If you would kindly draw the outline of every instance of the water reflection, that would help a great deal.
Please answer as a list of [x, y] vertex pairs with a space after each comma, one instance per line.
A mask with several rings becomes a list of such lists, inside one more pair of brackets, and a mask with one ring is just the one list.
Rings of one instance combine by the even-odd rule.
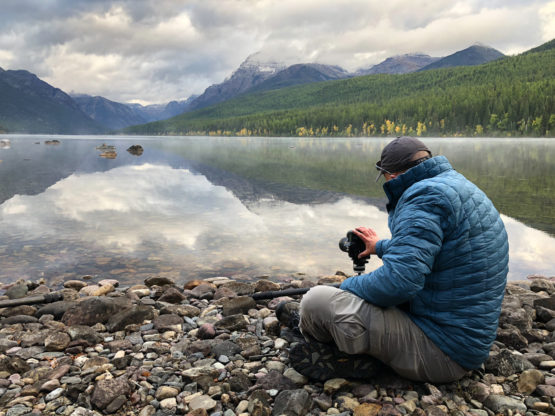
[[[118, 167], [104, 172], [78, 173], [61, 180], [37, 195], [16, 195], [0, 206], [0, 241], [9, 243], [0, 245], [1, 281], [12, 281], [19, 277], [36, 278], [42, 274], [54, 281], [82, 274], [92, 274], [100, 277], [115, 276], [124, 282], [135, 283], [154, 273], [164, 272], [180, 281], [192, 278], [234, 274], [292, 276], [297, 272], [317, 276], [333, 274], [337, 269], [352, 273], [352, 262], [337, 248], [337, 242], [352, 226], [363, 225], [371, 226], [382, 236], [388, 236], [386, 213], [365, 201], [342, 197], [329, 202], [314, 204], [288, 202], [268, 196], [243, 202], [226, 187], [213, 184], [206, 177], [187, 169], [146, 163]], [[521, 279], [532, 272], [550, 274], [553, 268], [553, 237], [503, 216], [510, 236], [511, 252], [511, 279]], [[379, 259], [373, 257], [366, 270], [372, 270], [380, 265]]]
[[[372, 206], [367, 206], [346, 198], [331, 204], [299, 205], [272, 199], [261, 199], [246, 206], [225, 187], [213, 185], [203, 176], [184, 169], [176, 169], [166, 166], [146, 164], [120, 167], [105, 172], [72, 175], [58, 182], [39, 195], [33, 196], [16, 195], [0, 207], [0, 238], [11, 243], [4, 247], [2, 280], [18, 275], [33, 275], [33, 271], [45, 270], [49, 278], [77, 267], [86, 272], [86, 264], [94, 265], [97, 258], [115, 256], [143, 260], [157, 258], [179, 271], [173, 276], [184, 279], [239, 271], [256, 275], [303, 272], [313, 276], [331, 274], [339, 268], [350, 273], [351, 264], [343, 253], [339, 252], [336, 241], [354, 224], [373, 222], [383, 234], [383, 212]], [[47, 256], [48, 262], [32, 261], [20, 254], [32, 252], [35, 257]], [[139, 261], [129, 273], [129, 280], [140, 266]]]
[[[43, 276], [55, 283], [84, 275], [118, 278], [121, 282], [135, 283], [155, 274], [174, 278], [178, 281], [219, 275], [270, 276], [277, 279], [290, 278], [299, 272], [313, 276], [330, 275], [338, 269], [351, 274], [352, 262], [337, 246], [338, 241], [353, 226], [365, 225], [376, 229], [381, 236], [388, 236], [384, 194], [381, 186], [373, 182], [375, 175], [373, 163], [389, 139], [347, 139], [175, 138], [102, 138], [56, 137], [61, 143], [55, 147], [40, 144], [45, 138], [13, 136], [9, 147], [0, 150], [0, 281], [7, 282], [22, 278], [36, 279]], [[552, 190], [555, 186], [555, 143], [543, 140], [520, 141], [425, 139], [435, 154], [446, 154], [455, 168], [483, 188], [503, 214], [510, 241], [510, 279], [520, 279], [535, 273], [553, 276], [555, 268], [555, 246], [552, 234], [555, 229], [555, 207]], [[116, 147], [117, 159], [103, 159], [96, 148], [101, 143]], [[137, 142], [142, 144], [145, 153], [138, 157], [125, 150]], [[380, 266], [379, 259], [373, 257], [367, 271]]]

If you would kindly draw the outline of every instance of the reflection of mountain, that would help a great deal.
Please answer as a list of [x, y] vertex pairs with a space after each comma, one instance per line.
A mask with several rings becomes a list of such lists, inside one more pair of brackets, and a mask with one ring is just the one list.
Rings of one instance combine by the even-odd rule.
[[223, 186], [234, 194], [241, 202], [247, 206], [257, 202], [262, 199], [272, 199], [289, 202], [295, 204], [315, 204], [334, 203], [346, 197], [359, 201], [363, 201], [379, 208], [380, 210], [385, 211], [385, 198], [368, 198], [350, 195], [343, 193], [326, 190], [317, 189], [313, 189], [282, 183], [259, 180], [248, 179], [239, 175], [211, 166], [199, 163], [192, 162], [193, 169], [206, 177], [209, 181], [215, 185]]

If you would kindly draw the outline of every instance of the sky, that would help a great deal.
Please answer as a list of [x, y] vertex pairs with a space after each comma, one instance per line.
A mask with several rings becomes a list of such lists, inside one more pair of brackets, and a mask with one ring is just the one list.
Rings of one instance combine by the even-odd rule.
[[114, 101], [150, 104], [185, 99], [193, 94], [200, 94], [210, 85], [220, 83], [230, 76], [248, 56], [261, 51], [266, 58], [287, 63], [316, 62], [341, 66], [350, 71], [370, 67], [393, 55], [418, 52], [434, 56], [445, 56], [477, 43], [493, 47], [508, 55], [516, 54], [555, 38], [555, 0], [229, 0], [0, 0], [0, 69], [26, 69], [50, 84], [67, 92], [99, 95]]

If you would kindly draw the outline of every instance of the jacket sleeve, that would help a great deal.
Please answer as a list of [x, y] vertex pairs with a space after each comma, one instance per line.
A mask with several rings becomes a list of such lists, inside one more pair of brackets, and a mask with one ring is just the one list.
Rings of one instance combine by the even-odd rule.
[[403, 201], [399, 201], [394, 213], [395, 217], [391, 224], [391, 240], [385, 240], [378, 247], [383, 263], [381, 267], [370, 273], [349, 278], [342, 283], [341, 289], [349, 291], [373, 304], [384, 307], [397, 305], [406, 302], [416, 295], [424, 286], [426, 276], [430, 274], [436, 257], [441, 248], [446, 224], [452, 216], [452, 208], [447, 198], [436, 189], [425, 188], [403, 196]]

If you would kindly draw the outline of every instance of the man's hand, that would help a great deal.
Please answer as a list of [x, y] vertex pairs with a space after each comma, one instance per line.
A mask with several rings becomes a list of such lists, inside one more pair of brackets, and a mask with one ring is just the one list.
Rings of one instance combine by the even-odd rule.
[[376, 244], [379, 240], [378, 236], [374, 230], [364, 227], [358, 227], [352, 231], [365, 243], [366, 250], [362, 252], [358, 255], [359, 259], [372, 254], [376, 254], [375, 248]]

